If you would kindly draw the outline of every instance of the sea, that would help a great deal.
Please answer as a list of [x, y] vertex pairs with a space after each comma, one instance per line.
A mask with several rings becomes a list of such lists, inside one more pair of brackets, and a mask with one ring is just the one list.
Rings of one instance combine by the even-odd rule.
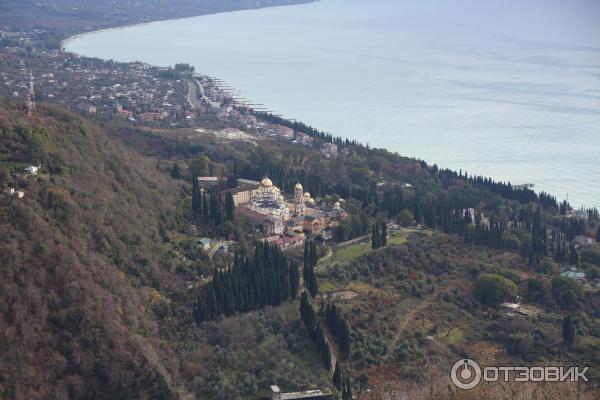
[[239, 96], [287, 118], [301, 121], [318, 129], [449, 168], [517, 184], [533, 183], [536, 191], [545, 191], [570, 202], [575, 208], [600, 206], [600, 2], [593, 0], [418, 0], [324, 0], [313, 3], [225, 13], [158, 22], [88, 33], [65, 41], [66, 50], [82, 55], [122, 61], [141, 61], [168, 67], [180, 62], [192, 64], [197, 72], [223, 80]]

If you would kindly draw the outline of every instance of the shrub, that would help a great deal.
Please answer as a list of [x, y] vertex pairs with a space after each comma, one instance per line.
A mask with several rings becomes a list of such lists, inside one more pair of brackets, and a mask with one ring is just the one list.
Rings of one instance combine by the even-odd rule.
[[509, 299], [515, 297], [517, 293], [517, 286], [515, 283], [508, 279], [499, 275], [493, 274], [482, 274], [477, 279], [475, 287], [475, 297], [482, 303], [486, 305], [493, 305]]

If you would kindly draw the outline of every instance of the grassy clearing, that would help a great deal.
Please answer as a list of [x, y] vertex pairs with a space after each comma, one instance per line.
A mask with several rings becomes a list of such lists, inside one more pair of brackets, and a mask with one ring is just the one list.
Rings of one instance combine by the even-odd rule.
[[456, 344], [460, 342], [463, 338], [464, 334], [463, 333], [463, 327], [454, 327], [456, 328], [451, 328], [443, 332], [438, 335], [438, 339], [443, 342], [445, 342], [449, 344]]
[[368, 254], [372, 251], [370, 242], [360, 242], [362, 243], [357, 243], [347, 246], [339, 248], [334, 249], [333, 252], [334, 252], [332, 256], [324, 260], [322, 264], [320, 263], [319, 267], [326, 267], [330, 265], [338, 264], [343, 265], [347, 264], [353, 260]]
[[[333, 253], [330, 257], [321, 260], [318, 265], [318, 269], [324, 269], [335, 264], [344, 265], [348, 264], [352, 261], [364, 256], [372, 252], [371, 243], [370, 241], [365, 241], [342, 247], [332, 249]], [[398, 245], [406, 243], [408, 234], [413, 230], [404, 230], [396, 234], [388, 236], [388, 245]]]

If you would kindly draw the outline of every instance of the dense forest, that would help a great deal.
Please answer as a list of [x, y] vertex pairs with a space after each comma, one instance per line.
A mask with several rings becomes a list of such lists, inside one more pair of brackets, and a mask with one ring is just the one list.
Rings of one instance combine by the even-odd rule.
[[[0, 380], [4, 398], [176, 398], [170, 373], [161, 366], [150, 342], [138, 333], [156, 331], [157, 322], [152, 310], [151, 287], [163, 290], [177, 285], [179, 279], [170, 272], [172, 262], [163, 255], [159, 230], [171, 226], [180, 188], [136, 154], [110, 141], [101, 130], [58, 108], [44, 106], [34, 120], [25, 119], [21, 110], [1, 102], [0, 107], [0, 154], [4, 168], [0, 176], [0, 185], [21, 188], [27, 195], [20, 201], [1, 202], [0, 209], [1, 228], [0, 253], [2, 276], [0, 290], [1, 359]], [[42, 164], [46, 172], [35, 176], [15, 175], [9, 171], [31, 164]]]

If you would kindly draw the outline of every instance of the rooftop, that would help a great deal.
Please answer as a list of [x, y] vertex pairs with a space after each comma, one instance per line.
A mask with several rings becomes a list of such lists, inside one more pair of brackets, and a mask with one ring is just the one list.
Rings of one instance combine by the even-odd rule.
[[324, 392], [318, 388], [314, 390], [310, 390], [298, 392], [281, 393], [281, 400], [309, 399], [316, 397], [326, 396], [332, 394], [329, 392]]

